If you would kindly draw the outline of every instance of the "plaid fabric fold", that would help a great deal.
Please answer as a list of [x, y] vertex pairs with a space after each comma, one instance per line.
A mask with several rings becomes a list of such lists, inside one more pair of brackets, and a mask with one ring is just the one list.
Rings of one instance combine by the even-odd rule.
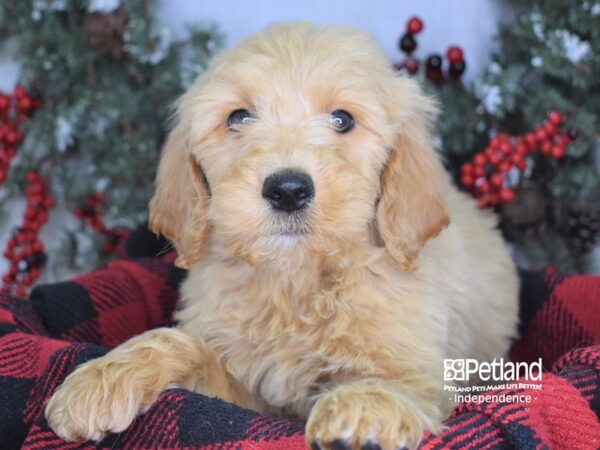
[[[50, 430], [43, 416], [45, 402], [60, 383], [78, 364], [101, 355], [132, 336], [154, 327], [168, 325], [177, 297], [177, 286], [186, 273], [175, 268], [164, 258], [141, 257], [135, 260], [117, 260], [102, 269], [67, 282], [36, 287], [28, 301], [0, 296], [0, 448], [51, 449], [107, 448], [142, 449], [146, 448], [259, 449], [305, 449], [302, 424], [259, 414], [216, 399], [178, 389], [166, 390], [149, 411], [140, 417], [124, 432], [109, 436], [99, 443], [65, 443]], [[600, 449], [600, 286], [600, 276], [563, 276], [553, 273], [522, 272], [521, 321], [521, 339], [515, 343], [511, 355], [517, 361], [533, 361], [542, 356], [545, 369], [541, 390], [515, 389], [494, 394], [531, 394], [535, 399], [528, 403], [464, 403], [457, 407], [446, 422], [447, 428], [436, 436], [426, 432], [420, 446], [424, 449], [467, 448], [578, 449]]]

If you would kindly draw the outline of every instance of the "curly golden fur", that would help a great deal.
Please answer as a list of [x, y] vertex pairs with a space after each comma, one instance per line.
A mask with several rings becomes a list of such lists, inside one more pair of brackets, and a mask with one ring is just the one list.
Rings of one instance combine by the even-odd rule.
[[[412, 80], [397, 76], [370, 37], [351, 29], [294, 24], [272, 27], [249, 38], [238, 47], [216, 58], [177, 104], [176, 122], [164, 148], [150, 210], [150, 227], [173, 241], [180, 266], [189, 268], [175, 328], [148, 331], [72, 372], [45, 408], [50, 425], [61, 436], [70, 440], [99, 439], [107, 433], [122, 431], [168, 387], [181, 386], [264, 412], [307, 419], [306, 442], [325, 449], [343, 442], [353, 449], [414, 447], [425, 429], [437, 430], [450, 407], [443, 392], [442, 359], [471, 357], [486, 361], [505, 354], [517, 327], [517, 276], [490, 214], [478, 210], [473, 201], [453, 187], [431, 145], [429, 123], [437, 108]], [[274, 211], [260, 194], [265, 178], [284, 167], [303, 171], [314, 180], [315, 197], [308, 207], [292, 215]], [[352, 113], [356, 126], [346, 134], [337, 133], [329, 126], [329, 113], [341, 109]], [[228, 129], [227, 115], [241, 107], [253, 112], [254, 120]]]

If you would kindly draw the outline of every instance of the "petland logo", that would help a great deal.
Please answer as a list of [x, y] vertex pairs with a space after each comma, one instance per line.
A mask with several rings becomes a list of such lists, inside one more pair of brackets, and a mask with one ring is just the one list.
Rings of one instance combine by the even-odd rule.
[[510, 382], [516, 381], [520, 378], [529, 381], [541, 381], [542, 377], [542, 362], [541, 358], [536, 362], [531, 363], [521, 362], [516, 363], [504, 360], [503, 358], [495, 359], [491, 362], [479, 362], [478, 360], [469, 358], [470, 359], [444, 359], [444, 381], [461, 381], [468, 382], [472, 380], [476, 382], [481, 381]]
[[[528, 403], [537, 399], [534, 392], [542, 390], [542, 364], [541, 357], [537, 362], [529, 363], [522, 362], [514, 363], [501, 358], [488, 362], [480, 362], [475, 359], [444, 359], [444, 381], [451, 384], [444, 384], [444, 390], [450, 394], [449, 400], [453, 400], [457, 404], [465, 402], [484, 403]], [[453, 382], [466, 382], [456, 384]]]

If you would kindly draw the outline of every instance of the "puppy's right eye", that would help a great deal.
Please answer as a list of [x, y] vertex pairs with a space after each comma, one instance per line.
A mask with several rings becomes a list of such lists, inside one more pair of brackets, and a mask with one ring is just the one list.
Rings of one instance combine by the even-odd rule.
[[251, 112], [245, 109], [237, 109], [232, 112], [228, 117], [227, 122], [227, 127], [232, 131], [237, 131], [236, 126], [239, 125], [243, 125], [252, 122], [253, 116]]

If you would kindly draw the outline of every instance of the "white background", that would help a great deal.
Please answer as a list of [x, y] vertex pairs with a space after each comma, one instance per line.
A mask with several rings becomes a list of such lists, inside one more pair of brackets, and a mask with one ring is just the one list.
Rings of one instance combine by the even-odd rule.
[[417, 56], [425, 56], [433, 52], [444, 53], [449, 45], [459, 45], [465, 50], [470, 75], [476, 74], [486, 65], [498, 20], [507, 16], [499, 0], [424, 0], [418, 1], [396, 0], [300, 0], [293, 1], [279, 0], [226, 0], [216, 1], [164, 0], [160, 3], [158, 17], [172, 29], [176, 37], [185, 32], [185, 23], [209, 20], [219, 24], [226, 37], [227, 45], [234, 45], [249, 34], [275, 22], [304, 20], [320, 24], [337, 24], [350, 25], [366, 31], [378, 41], [390, 58], [395, 61], [403, 58], [397, 46], [398, 38], [404, 33], [407, 19], [415, 14], [425, 22], [425, 29], [417, 36], [418, 44]]
[[[234, 45], [249, 34], [275, 22], [304, 20], [322, 24], [341, 24], [354, 26], [371, 34], [380, 44], [392, 61], [402, 60], [402, 55], [397, 46], [399, 36], [404, 32], [407, 19], [415, 14], [425, 22], [425, 28], [418, 38], [417, 56], [424, 57], [433, 52], [444, 53], [449, 45], [460, 45], [465, 52], [468, 66], [467, 75], [470, 79], [479, 73], [487, 63], [498, 21], [507, 15], [500, 0], [422, 0], [418, 1], [398, 0], [240, 0], [201, 1], [188, 0], [163, 0], [158, 3], [157, 17], [170, 28], [175, 38], [184, 36], [186, 24], [194, 23], [211, 22], [218, 24], [226, 39], [226, 46]], [[18, 74], [18, 68], [10, 62], [10, 55], [0, 55], [0, 89], [11, 89]]]

